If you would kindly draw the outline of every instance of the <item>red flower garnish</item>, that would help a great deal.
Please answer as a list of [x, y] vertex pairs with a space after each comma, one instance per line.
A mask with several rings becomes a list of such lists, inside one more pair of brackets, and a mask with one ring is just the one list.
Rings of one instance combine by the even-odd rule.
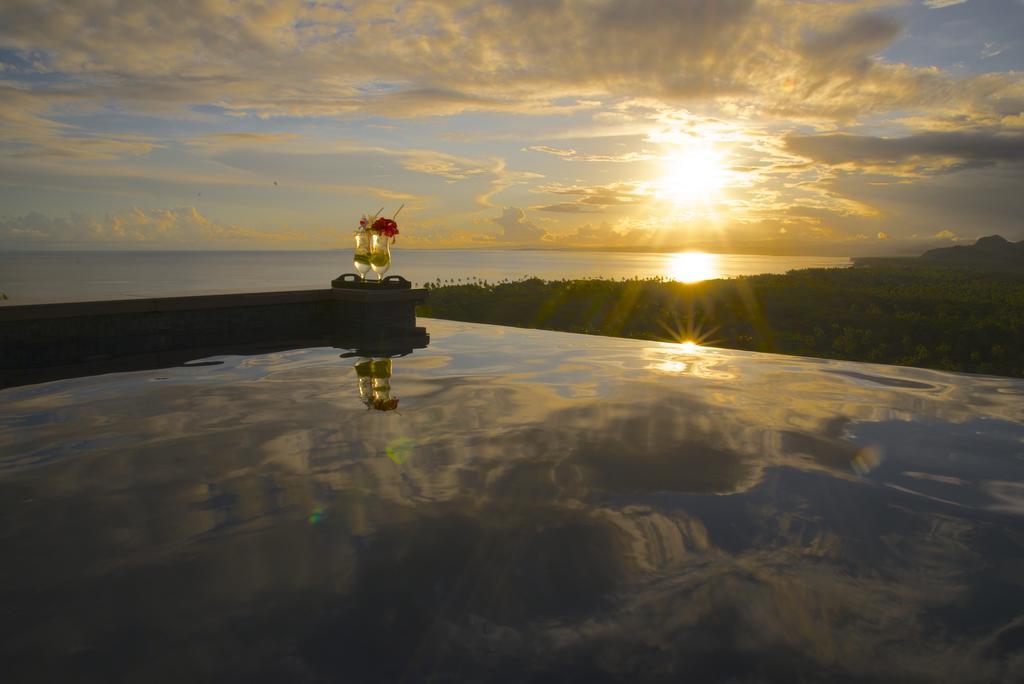
[[370, 229], [373, 232], [389, 237], [393, 237], [399, 233], [398, 224], [393, 220], [381, 217], [374, 221]]
[[374, 399], [372, 403], [372, 408], [379, 411], [388, 411], [397, 409], [399, 399], [396, 397], [388, 399]]

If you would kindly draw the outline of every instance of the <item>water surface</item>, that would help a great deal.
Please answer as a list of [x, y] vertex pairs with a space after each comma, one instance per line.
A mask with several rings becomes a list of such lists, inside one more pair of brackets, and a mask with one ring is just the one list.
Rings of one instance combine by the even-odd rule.
[[1024, 666], [1024, 381], [428, 320], [431, 345], [391, 361], [390, 391], [398, 410], [373, 411], [359, 391], [373, 367], [330, 347], [204, 358], [200, 364], [66, 380], [0, 391], [0, 652], [9, 681], [579, 681], [794, 681], [1019, 682]]
[[[214, 293], [275, 291], [329, 287], [329, 282], [343, 272], [353, 272], [351, 251], [263, 252], [80, 252], [0, 252], [0, 291], [9, 296], [0, 305], [99, 300]], [[473, 278], [494, 282], [532, 277], [548, 279], [660, 277], [688, 282], [712, 278], [780, 272], [801, 268], [850, 266], [850, 260], [842, 257], [802, 257], [688, 253], [680, 254], [628, 254], [597, 252], [489, 250], [405, 250], [400, 243], [394, 248], [391, 274], [401, 275], [419, 285], [429, 282], [465, 282]]]

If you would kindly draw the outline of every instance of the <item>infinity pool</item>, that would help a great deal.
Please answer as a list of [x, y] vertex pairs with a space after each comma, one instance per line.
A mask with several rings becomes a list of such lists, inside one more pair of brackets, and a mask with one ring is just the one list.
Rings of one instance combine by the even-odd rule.
[[205, 358], [183, 366], [64, 380], [0, 390], [0, 655], [6, 681], [272, 682], [477, 681], [912, 681], [1015, 682], [1024, 680], [1024, 381], [428, 320], [431, 344], [404, 357], [368, 361], [331, 347]]

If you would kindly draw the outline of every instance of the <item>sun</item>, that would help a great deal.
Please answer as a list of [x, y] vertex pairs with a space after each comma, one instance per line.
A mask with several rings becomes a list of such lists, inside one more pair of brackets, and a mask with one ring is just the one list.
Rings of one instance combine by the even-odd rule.
[[726, 184], [727, 176], [727, 166], [724, 158], [710, 141], [694, 141], [673, 149], [662, 161], [662, 175], [655, 183], [655, 195], [660, 199], [668, 201], [681, 208], [694, 208], [702, 205], [709, 206], [722, 191]]

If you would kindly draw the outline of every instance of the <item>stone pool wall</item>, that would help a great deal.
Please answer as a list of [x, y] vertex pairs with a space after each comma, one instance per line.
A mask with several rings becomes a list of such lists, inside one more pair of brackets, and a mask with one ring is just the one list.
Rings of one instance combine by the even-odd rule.
[[415, 307], [426, 299], [426, 289], [364, 291], [337, 289], [238, 294], [0, 307], [0, 371], [92, 362], [131, 355], [159, 353], [174, 350], [333, 337], [383, 338], [416, 332]]

